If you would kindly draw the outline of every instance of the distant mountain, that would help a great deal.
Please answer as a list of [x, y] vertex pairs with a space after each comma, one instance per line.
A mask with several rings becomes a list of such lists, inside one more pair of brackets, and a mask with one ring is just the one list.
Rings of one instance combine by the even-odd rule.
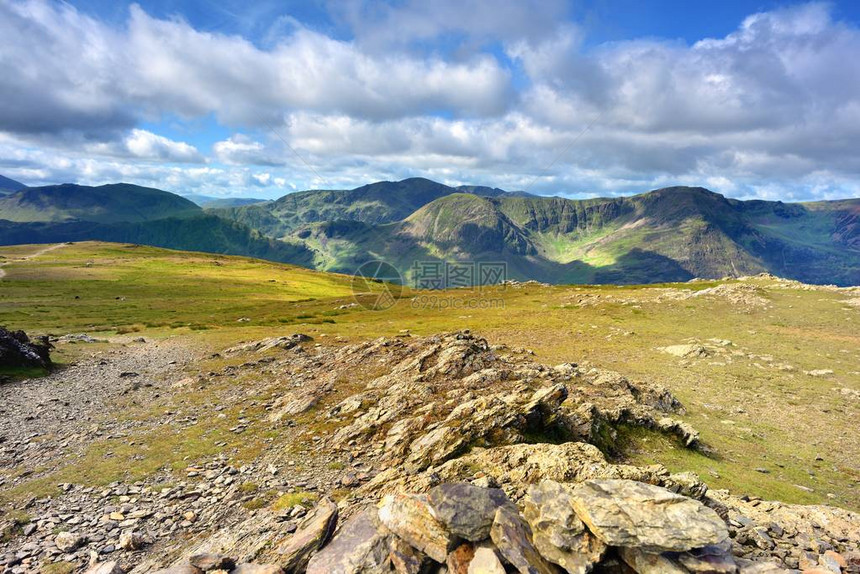
[[209, 215], [189, 200], [165, 191], [128, 184], [115, 184], [96, 187], [64, 184], [51, 186], [23, 189], [0, 199], [0, 244], [47, 243], [70, 241], [97, 240], [136, 243], [168, 248], [250, 256], [308, 266], [313, 263], [313, 253], [300, 242], [289, 243], [272, 239], [240, 223]]
[[4, 197], [0, 198], [0, 219], [16, 222], [38, 222], [89, 221], [103, 223], [137, 222], [174, 217], [182, 217], [201, 214], [201, 208], [190, 201], [172, 193], [152, 188], [122, 183], [94, 187], [71, 184], [26, 188]]
[[2, 196], [10, 194], [25, 188], [26, 185], [1, 175], [0, 176], [0, 196]]
[[714, 278], [768, 272], [813, 283], [860, 284], [860, 200], [798, 204], [732, 200], [702, 188], [678, 187], [663, 189], [631, 197], [583, 200], [539, 197], [447, 195], [425, 205], [400, 222], [374, 225], [359, 221], [337, 221], [309, 225], [291, 234], [315, 251], [317, 267], [349, 273], [364, 261], [380, 257], [394, 264], [408, 278], [416, 261], [504, 261], [511, 277], [561, 283], [640, 283], [687, 280], [695, 277]]
[[268, 202], [269, 200], [257, 198], [224, 198], [193, 194], [181, 196], [193, 202], [204, 209], [211, 208], [219, 208], [236, 207]]
[[415, 278], [416, 262], [505, 263], [508, 278], [539, 280], [554, 283], [649, 283], [745, 275], [766, 272], [811, 283], [860, 285], [860, 199], [792, 204], [764, 201], [738, 201], [698, 187], [671, 187], [629, 197], [571, 200], [477, 186], [452, 187], [415, 177], [398, 182], [380, 182], [349, 190], [313, 190], [287, 195], [275, 201], [237, 207], [206, 209], [168, 192], [124, 184], [96, 187], [66, 185], [23, 189], [1, 199], [0, 243], [71, 241], [89, 239], [131, 242], [167, 247], [246, 255], [349, 273], [368, 260], [383, 259], [396, 266], [407, 280]]
[[213, 213], [249, 225], [272, 237], [282, 237], [307, 224], [334, 221], [342, 219], [374, 224], [382, 224], [403, 220], [419, 208], [437, 199], [466, 190], [476, 195], [496, 197], [508, 194], [503, 190], [478, 186], [451, 187], [423, 178], [411, 178], [396, 182], [379, 182], [348, 190], [314, 190], [292, 193], [270, 203], [219, 210]]

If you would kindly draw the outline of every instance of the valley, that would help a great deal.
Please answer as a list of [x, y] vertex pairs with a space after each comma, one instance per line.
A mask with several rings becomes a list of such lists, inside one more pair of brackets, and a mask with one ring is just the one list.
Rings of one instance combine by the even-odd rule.
[[[804, 504], [827, 504], [859, 510], [860, 453], [851, 429], [860, 409], [859, 290], [805, 285], [768, 276], [647, 286], [556, 286], [522, 282], [484, 289], [432, 292], [446, 306], [416, 305], [424, 293], [407, 290], [391, 309], [374, 311], [357, 304], [371, 295], [352, 296], [350, 277], [243, 258], [174, 251], [124, 244], [83, 242], [47, 250], [42, 246], [2, 248], [7, 276], [0, 281], [0, 325], [53, 335], [59, 369], [48, 377], [5, 384], [2, 455], [8, 463], [0, 477], [5, 520], [32, 520], [43, 529], [42, 506], [71, 518], [76, 505], [95, 520], [89, 530], [110, 544], [110, 529], [100, 534], [98, 493], [137, 489], [137, 508], [161, 518], [146, 529], [155, 547], [176, 558], [193, 540], [203, 541], [216, 521], [239, 521], [328, 495], [350, 508], [368, 496], [378, 497], [385, 464], [375, 442], [337, 446], [330, 437], [381, 399], [362, 401], [355, 415], [329, 415], [337, 405], [380, 387], [409, 348], [407, 356], [445, 340], [457, 358], [458, 340], [481, 349], [484, 341], [514, 371], [533, 361], [546, 365], [573, 364], [571, 376], [595, 386], [590, 401], [611, 414], [617, 391], [636, 385], [635, 402], [663, 387], [681, 402], [648, 422], [643, 413], [611, 423], [595, 442], [612, 464], [665, 465], [669, 472], [695, 472], [711, 490]], [[155, 496], [160, 490], [170, 500], [183, 501], [203, 474], [222, 480], [193, 505], [171, 503], [172, 515]], [[557, 443], [558, 438], [505, 438], [501, 444]], [[479, 297], [503, 300], [502, 307], [469, 306], [468, 301]], [[495, 392], [515, 392], [504, 378], [484, 385]], [[666, 415], [684, 424], [662, 432], [656, 422]], [[130, 552], [125, 558], [152, 561], [154, 554]], [[442, 333], [472, 332], [459, 340]], [[449, 382], [433, 392], [454, 392]], [[570, 409], [584, 400], [570, 398]], [[290, 339], [297, 332], [310, 339]], [[684, 447], [692, 435], [696, 446]]]

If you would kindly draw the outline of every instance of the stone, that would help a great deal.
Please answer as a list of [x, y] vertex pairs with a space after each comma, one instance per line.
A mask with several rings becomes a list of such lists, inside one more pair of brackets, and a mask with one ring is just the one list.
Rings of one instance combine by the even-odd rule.
[[125, 574], [125, 572], [117, 561], [111, 561], [107, 562], [96, 563], [85, 571], [85, 574]]
[[559, 569], [542, 557], [532, 542], [528, 526], [520, 517], [515, 508], [506, 505], [498, 508], [495, 515], [490, 534], [492, 540], [505, 560], [509, 563], [521, 574], [557, 574]]
[[420, 574], [422, 571], [422, 565], [425, 561], [425, 555], [416, 550], [411, 546], [398, 537], [394, 536], [390, 539], [389, 550], [389, 560], [394, 570], [397, 574]]
[[155, 572], [152, 574], [203, 574], [203, 571], [187, 562], [184, 562]]
[[637, 574], [688, 574], [688, 571], [673, 560], [661, 554], [648, 553], [638, 548], [620, 548], [618, 552], [624, 562], [630, 566]]
[[143, 547], [144, 543], [143, 537], [139, 534], [133, 531], [125, 531], [120, 534], [119, 541], [119, 547], [125, 550], [130, 551], [137, 550]]
[[189, 563], [196, 568], [204, 572], [208, 572], [218, 570], [232, 570], [235, 565], [235, 561], [231, 558], [224, 555], [213, 553], [204, 553], [195, 555], [190, 557]]
[[513, 505], [502, 490], [477, 487], [467, 483], [460, 482], [442, 484], [429, 490], [429, 503], [434, 516], [447, 528], [449, 532], [466, 540], [476, 542], [486, 539], [489, 535], [498, 508]]
[[468, 568], [474, 557], [475, 549], [471, 543], [465, 543], [460, 545], [448, 555], [445, 563], [450, 574], [468, 574]]
[[729, 539], [727, 527], [714, 510], [697, 501], [671, 492], [663, 488], [639, 482], [620, 479], [587, 480], [571, 491], [573, 507], [576, 513], [592, 533], [610, 546], [638, 548], [646, 552], [659, 553], [667, 551], [681, 552], [710, 545], [720, 545]]
[[279, 546], [275, 552], [283, 557], [279, 561], [285, 572], [298, 572], [303, 570], [307, 565], [312, 555], [324, 546], [331, 536], [335, 529], [338, 517], [338, 509], [336, 504], [328, 498], [323, 498], [300, 522], [294, 534]]
[[693, 574], [734, 574], [737, 570], [737, 565], [730, 551], [730, 545], [726, 544], [723, 546], [716, 546], [712, 545], [682, 553], [677, 556], [677, 561]]
[[87, 542], [87, 538], [84, 536], [79, 534], [68, 532], [61, 532], [56, 536], [54, 541], [57, 548], [61, 551], [67, 553], [75, 551]]
[[475, 548], [475, 553], [466, 574], [506, 574], [505, 569], [496, 552], [490, 545], [480, 545]]
[[573, 510], [572, 499], [568, 488], [554, 481], [544, 481], [530, 488], [524, 501], [524, 516], [532, 530], [533, 543], [543, 557], [560, 566], [570, 574], [585, 574], [591, 571], [593, 565], [600, 560], [606, 549], [606, 545], [586, 530], [585, 526]]
[[284, 570], [279, 566], [275, 564], [265, 564], [241, 563], [236, 565], [234, 569], [229, 574], [283, 574]]
[[400, 494], [395, 494], [384, 497], [379, 506], [378, 516], [381, 523], [400, 538], [439, 563], [444, 563], [454, 540], [442, 524], [433, 515], [432, 511], [425, 498]]
[[383, 571], [383, 565], [388, 562], [389, 544], [392, 534], [378, 521], [378, 510], [374, 507], [368, 507], [345, 523], [341, 531], [320, 551], [312, 556], [309, 562], [306, 574], [373, 574]]

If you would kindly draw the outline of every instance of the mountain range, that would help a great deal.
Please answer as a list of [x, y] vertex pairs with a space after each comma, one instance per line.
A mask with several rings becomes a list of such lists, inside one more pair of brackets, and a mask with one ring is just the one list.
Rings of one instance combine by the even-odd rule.
[[504, 262], [508, 279], [533, 279], [554, 283], [647, 283], [755, 274], [766, 272], [811, 283], [860, 284], [860, 199], [798, 203], [734, 200], [700, 187], [670, 187], [632, 196], [575, 200], [476, 186], [451, 187], [419, 177], [396, 182], [379, 182], [348, 190], [313, 190], [289, 194], [275, 201], [205, 209], [169, 192], [125, 184], [96, 187], [66, 185], [18, 189], [0, 200], [0, 244], [96, 239], [142, 243], [165, 247], [248, 255], [350, 274], [365, 261], [382, 258], [395, 266], [407, 280], [415, 279], [416, 262]]

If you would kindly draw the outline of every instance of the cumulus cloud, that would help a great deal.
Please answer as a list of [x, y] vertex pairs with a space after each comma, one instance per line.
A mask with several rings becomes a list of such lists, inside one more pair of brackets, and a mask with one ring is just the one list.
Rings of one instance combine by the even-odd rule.
[[[135, 177], [146, 184], [227, 190], [346, 187], [380, 179], [422, 175], [454, 183], [479, 183], [551, 193], [591, 195], [631, 192], [678, 183], [706, 185], [737, 196], [809, 198], [857, 195], [860, 174], [860, 62], [860, 28], [834, 19], [828, 5], [815, 3], [750, 15], [730, 35], [688, 43], [645, 38], [589, 47], [586, 27], [569, 21], [564, 2], [406, 1], [394, 4], [363, 0], [338, 3], [341, 23], [353, 36], [335, 38], [295, 22], [260, 45], [240, 36], [201, 31], [182, 19], [158, 19], [135, 5], [119, 28], [88, 16], [68, 4], [31, 0], [0, 3], [0, 73], [5, 78], [0, 100], [0, 170], [11, 176], [55, 177], [91, 181]], [[167, 115], [180, 122], [212, 117], [234, 134], [211, 143], [211, 150], [166, 138], [150, 127]]]

